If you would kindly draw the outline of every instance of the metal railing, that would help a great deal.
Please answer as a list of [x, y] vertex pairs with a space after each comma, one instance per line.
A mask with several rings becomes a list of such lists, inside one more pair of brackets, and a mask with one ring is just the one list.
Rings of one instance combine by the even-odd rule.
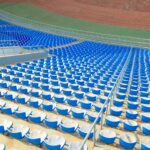
[[116, 89], [118, 86], [120, 82], [120, 81], [122, 78], [127, 65], [129, 62], [129, 60], [131, 56], [132, 51], [130, 49], [129, 55], [128, 53], [128, 57], [119, 76], [110, 93], [107, 99], [103, 105], [103, 106], [97, 116], [97, 117], [89, 130], [89, 131], [86, 135], [79, 149], [79, 150], [83, 150], [83, 148], [92, 130], [94, 130], [93, 133], [94, 133], [93, 138], [94, 147], [96, 144], [95, 139], [96, 141], [95, 133], [96, 135], [96, 125], [99, 118], [100, 116], [101, 120], [100, 125], [100, 129], [102, 129], [103, 125], [103, 118], [104, 112], [103, 114], [105, 107], [106, 106], [107, 106], [107, 110], [105, 111], [107, 111], [106, 116], [110, 110], [112, 101], [113, 99], [112, 97], [114, 96]]
[[0, 10], [0, 19], [11, 22], [14, 24], [40, 31], [47, 32], [59, 35], [72, 37], [75, 38], [84, 40], [88, 40], [101, 42], [113, 44], [124, 45], [135, 47], [137, 47], [150, 48], [150, 39], [139, 38], [135, 37], [125, 36], [116, 35], [99, 33], [92, 32], [81, 30], [79, 30], [71, 28], [67, 28], [59, 26], [53, 25], [48, 24], [39, 22], [34, 20], [31, 20], [26, 18], [20, 17], [2, 10]]

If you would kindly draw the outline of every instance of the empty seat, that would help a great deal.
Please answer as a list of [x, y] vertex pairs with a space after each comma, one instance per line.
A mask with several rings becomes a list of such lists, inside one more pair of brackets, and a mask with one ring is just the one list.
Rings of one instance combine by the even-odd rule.
[[[93, 105], [96, 112], [98, 112], [103, 108], [103, 104], [99, 103], [100, 104], [95, 104]], [[106, 105], [103, 110], [104, 113], [106, 110]]]
[[68, 96], [72, 96], [72, 92], [73, 93], [71, 89], [64, 89], [62, 90], [64, 95]]
[[43, 102], [43, 100], [32, 97], [29, 102], [29, 105], [35, 108], [39, 108]]
[[13, 114], [17, 111], [19, 107], [16, 105], [10, 104], [6, 104], [5, 106], [1, 108], [2, 112], [6, 114], [12, 115]]
[[78, 102], [79, 100], [75, 98], [66, 98], [67, 103], [71, 106], [77, 106], [78, 104]]
[[57, 94], [59, 94], [60, 93], [62, 89], [61, 88], [57, 86], [54, 86], [50, 88], [53, 90], [51, 91]]
[[79, 92], [74, 92], [75, 97], [79, 99], [85, 98], [84, 97], [84, 93], [82, 92], [77, 91]]
[[118, 107], [119, 107], [123, 106], [124, 102], [124, 100], [116, 98], [116, 99], [113, 100], [113, 104]]
[[18, 94], [19, 93], [12, 92], [8, 91], [10, 92], [8, 92], [4, 95], [5, 99], [12, 101], [16, 100], [14, 99], [17, 98]]
[[47, 111], [53, 111], [55, 109], [56, 105], [56, 104], [48, 101], [44, 101], [42, 104], [42, 109], [46, 110]]
[[38, 111], [34, 111], [36, 112], [32, 112], [29, 116], [29, 120], [32, 122], [36, 123], [40, 123], [46, 118], [46, 114], [42, 112]]
[[24, 94], [29, 94], [31, 90], [31, 88], [22, 86], [20, 89], [20, 92]]
[[31, 96], [37, 97], [41, 97], [40, 96], [42, 93], [42, 91], [38, 90], [33, 90], [33, 88], [30, 92]]
[[112, 116], [110, 116], [110, 115], [106, 117], [106, 125], [112, 127], [118, 127], [119, 123], [120, 123], [120, 119], [118, 117]]
[[146, 112], [150, 112], [150, 104], [141, 104], [141, 111]]
[[93, 102], [97, 100], [97, 96], [93, 94], [87, 94], [86, 96], [88, 101], [89, 101]]
[[0, 133], [4, 133], [3, 134], [8, 131], [9, 128], [13, 125], [12, 121], [5, 119], [0, 119]]
[[138, 116], [138, 112], [134, 110], [126, 110], [126, 118], [131, 119], [136, 119]]
[[78, 126], [78, 123], [74, 122], [76, 121], [68, 120], [63, 120], [61, 124], [61, 130], [65, 132], [72, 133], [74, 133], [76, 130]]
[[121, 116], [122, 112], [123, 112], [122, 109], [122, 108], [114, 106], [113, 105], [110, 109], [110, 114], [114, 116]]
[[2, 97], [6, 94], [8, 90], [4, 89], [0, 89], [0, 97]]
[[15, 124], [17, 125], [13, 125], [11, 128], [10, 127], [8, 131], [11, 137], [18, 139], [20, 139], [24, 138], [24, 137], [29, 131], [29, 127], [25, 126], [21, 124]]
[[49, 101], [52, 100], [52, 99], [54, 95], [53, 93], [45, 92], [42, 93], [42, 98]]
[[141, 132], [146, 135], [150, 135], [150, 124], [146, 123], [142, 124], [141, 125]]
[[38, 130], [34, 129], [36, 130], [31, 131], [27, 134], [25, 136], [27, 142], [33, 144], [33, 145], [37, 145], [37, 146], [41, 145], [46, 138], [47, 137], [47, 133], [43, 131], [39, 130]]
[[47, 116], [44, 121], [44, 124], [48, 127], [53, 128], [57, 128], [60, 124], [62, 119], [60, 117], [54, 116]]
[[144, 122], [150, 122], [150, 113], [141, 113], [140, 118], [141, 116], [141, 121]]
[[150, 98], [145, 97], [141, 97], [141, 103], [144, 104], [150, 104]]
[[81, 108], [86, 109], [91, 109], [92, 105], [92, 103], [86, 100], [80, 100], [79, 103], [81, 107]]
[[[80, 136], [84, 138], [86, 135], [86, 133], [87, 135], [89, 131], [91, 127], [92, 126], [85, 124], [87, 125], [81, 125], [83, 126], [80, 125], [78, 129], [79, 133]], [[94, 130], [92, 130], [88, 138], [90, 139], [93, 138], [93, 133], [94, 135], [93, 131]]]
[[137, 122], [136, 122], [132, 120], [124, 120], [123, 123], [123, 129], [129, 131], [136, 131], [136, 130], [138, 126]]
[[16, 101], [17, 103], [26, 104], [29, 102], [30, 98], [29, 96], [25, 95], [19, 95], [16, 99]]
[[54, 100], [58, 103], [64, 103], [66, 98], [65, 96], [61, 95], [56, 95], [55, 93], [54, 98]]
[[57, 113], [63, 115], [69, 115], [69, 113], [71, 109], [70, 107], [64, 105], [60, 105], [58, 106], [57, 104], [56, 109]]
[[135, 146], [137, 142], [137, 141], [136, 137], [132, 135], [133, 136], [125, 134], [123, 135], [121, 135], [119, 139], [119, 142], [120, 146], [126, 149], [133, 149]]
[[104, 104], [106, 101], [107, 99], [108, 101], [108, 97], [104, 96], [101, 96], [100, 99], [100, 103]]
[[97, 123], [99, 123], [101, 119], [101, 118], [97, 116], [99, 115], [98, 114], [98, 113], [93, 112], [89, 112], [87, 113], [88, 119], [90, 122], [94, 122], [96, 118], [98, 117], [98, 120], [97, 119]]
[[52, 150], [62, 150], [66, 142], [66, 140], [64, 138], [57, 135], [51, 135], [46, 139], [44, 141], [44, 145], [47, 149]]
[[31, 114], [31, 110], [26, 108], [19, 108], [15, 113], [16, 117], [21, 118], [21, 119], [26, 120], [29, 116]]
[[113, 144], [115, 140], [116, 136], [116, 133], [114, 131], [105, 129], [103, 130], [101, 130], [99, 136], [99, 140], [104, 143], [107, 144]]
[[84, 119], [86, 113], [87, 112], [81, 109], [76, 108], [72, 108], [71, 113], [72, 111], [72, 117], [80, 119]]

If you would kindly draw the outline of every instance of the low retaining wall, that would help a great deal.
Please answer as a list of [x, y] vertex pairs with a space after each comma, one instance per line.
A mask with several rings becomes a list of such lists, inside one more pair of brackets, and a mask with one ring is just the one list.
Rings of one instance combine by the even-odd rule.
[[18, 62], [23, 62], [31, 60], [43, 58], [47, 56], [47, 53], [43, 51], [36, 51], [38, 52], [27, 53], [15, 55], [3, 56], [0, 57], [0, 66], [11, 64], [20, 63]]

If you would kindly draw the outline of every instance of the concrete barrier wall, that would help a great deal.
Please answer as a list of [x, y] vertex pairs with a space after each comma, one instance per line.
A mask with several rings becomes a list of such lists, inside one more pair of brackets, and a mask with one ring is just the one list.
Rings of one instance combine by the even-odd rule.
[[47, 53], [43, 51], [36, 51], [38, 52], [28, 53], [16, 55], [6, 56], [1, 56], [0, 59], [0, 66], [8, 65], [9, 64], [15, 64], [16, 63], [28, 61], [36, 59], [43, 58], [47, 56]]

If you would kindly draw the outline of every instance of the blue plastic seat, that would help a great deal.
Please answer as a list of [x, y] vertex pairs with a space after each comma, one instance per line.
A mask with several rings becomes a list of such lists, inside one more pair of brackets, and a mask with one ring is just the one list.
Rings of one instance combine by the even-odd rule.
[[50, 90], [50, 86], [46, 84], [41, 84], [41, 89], [45, 91], [49, 91]]
[[54, 98], [54, 100], [58, 103], [64, 103], [66, 98], [65, 96], [61, 95], [56, 95], [55, 93]]
[[120, 99], [125, 99], [126, 95], [127, 94], [121, 93], [118, 92], [116, 95], [117, 98]]
[[31, 122], [39, 124], [39, 123], [44, 122], [42, 121], [46, 118], [46, 114], [39, 111], [34, 111], [36, 112], [32, 112], [29, 116], [30, 117], [28, 117]]
[[92, 103], [86, 100], [80, 100], [79, 103], [81, 107], [81, 108], [86, 109], [91, 109], [92, 105]]
[[74, 108], [70, 111], [72, 112], [72, 116], [73, 118], [84, 119], [86, 113], [87, 112], [81, 109]]
[[126, 110], [126, 114], [125, 112], [126, 118], [131, 119], [135, 119], [139, 116], [138, 115], [137, 111], [133, 110]]
[[132, 95], [137, 95], [138, 94], [138, 90], [136, 90], [130, 89], [129, 94]]
[[37, 97], [41, 97], [40, 96], [42, 93], [42, 91], [38, 90], [33, 90], [33, 88], [30, 92], [31, 96]]
[[71, 106], [77, 106], [78, 105], [78, 101], [80, 100], [73, 98], [66, 98], [67, 103]]
[[31, 88], [27, 87], [23, 87], [23, 85], [20, 89], [20, 92], [24, 94], [29, 94], [31, 90]]
[[[104, 104], [98, 103], [100, 104], [95, 104], [93, 105], [96, 112], [98, 112], [102, 109], [103, 105]], [[104, 113], [106, 110], [106, 105], [103, 110]]]
[[146, 135], [150, 135], [150, 124], [146, 123], [142, 124], [141, 125], [141, 130], [142, 134]]
[[138, 126], [137, 122], [136, 122], [132, 120], [124, 120], [123, 123], [123, 129], [129, 131], [136, 131], [136, 130]]
[[141, 103], [144, 104], [150, 104], [150, 98], [145, 97], [141, 97]]
[[[84, 138], [87, 134], [89, 131], [89, 129], [92, 127], [89, 125], [85, 125], [83, 126], [79, 126], [78, 131], [80, 136]], [[90, 139], [93, 138], [93, 133], [94, 135], [93, 131], [94, 130], [92, 130], [88, 138]]]
[[4, 134], [5, 133], [9, 130], [9, 127], [10, 129], [13, 124], [12, 121], [5, 119], [0, 119], [0, 133]]
[[[88, 114], [87, 112], [88, 119], [90, 122], [94, 122], [98, 115], [97, 113], [93, 112], [89, 112]], [[97, 121], [97, 123], [100, 123], [101, 120], [100, 116]]]
[[105, 88], [105, 84], [97, 84], [97, 88], [101, 90], [104, 90]]
[[60, 87], [56, 86], [52, 86], [51, 90], [52, 88], [52, 92], [57, 93], [55, 94], [59, 94], [60, 93], [62, 89]]
[[60, 82], [60, 86], [64, 88], [68, 88], [69, 87], [68, 82]]
[[68, 96], [72, 96], [73, 93], [72, 90], [68, 89], [64, 89], [62, 90], [64, 95]]
[[93, 94], [100, 95], [101, 91], [100, 89], [94, 88], [93, 87], [92, 92]]
[[99, 140], [104, 143], [107, 144], [113, 144], [115, 140], [116, 136], [116, 133], [114, 131], [105, 129], [103, 130], [101, 130], [99, 136]]
[[136, 102], [138, 98], [136, 95], [128, 95], [128, 100], [134, 102]]
[[62, 150], [66, 142], [66, 140], [64, 138], [57, 135], [52, 135], [50, 136], [46, 139], [44, 140], [43, 144], [47, 149], [52, 150]]
[[97, 100], [97, 96], [93, 94], [86, 94], [87, 100], [93, 102]]
[[112, 116], [110, 116], [110, 115], [106, 117], [106, 125], [112, 127], [118, 127], [119, 123], [120, 123], [120, 119], [118, 117]]
[[75, 90], [79, 90], [79, 85], [77, 84], [70, 84], [71, 89]]
[[9, 86], [9, 89], [13, 91], [19, 91], [19, 90], [21, 86], [19, 85], [13, 85], [13, 84]]
[[46, 101], [42, 103], [42, 109], [48, 111], [53, 111], [55, 109], [56, 105], [55, 103], [49, 102], [47, 101], [46, 103]]
[[104, 104], [108, 98], [108, 97], [105, 96], [101, 96], [100, 99], [100, 103]]
[[110, 109], [110, 114], [114, 116], [121, 116], [122, 112], [123, 112], [122, 109], [123, 108], [112, 106]]
[[13, 125], [11, 128], [10, 127], [8, 131], [10, 136], [17, 139], [23, 139], [25, 136], [29, 131], [29, 127], [25, 126], [21, 124], [15, 124], [17, 125]]
[[11, 92], [7, 92], [4, 96], [4, 98], [8, 100], [13, 101], [18, 97], [18, 93], [13, 92], [9, 91]]
[[139, 104], [137, 103], [139, 102], [136, 102], [128, 101], [127, 104], [128, 109], [137, 109]]
[[15, 113], [18, 109], [19, 107], [17, 105], [7, 104], [5, 106], [1, 108], [1, 111], [6, 114], [11, 115]]
[[68, 133], [75, 133], [78, 126], [78, 123], [75, 122], [71, 120], [63, 120], [60, 126], [61, 126], [61, 130]]
[[56, 106], [56, 110], [58, 114], [65, 115], [66, 116], [67, 114], [68, 116], [71, 109], [70, 107], [63, 105], [61, 106]]
[[32, 111], [29, 109], [23, 108], [19, 108], [15, 113], [16, 117], [21, 118], [21, 119], [26, 120], [28, 118]]
[[143, 112], [145, 113], [141, 113], [140, 118], [141, 116], [141, 121], [144, 122], [150, 122], [150, 113]]
[[150, 104], [141, 104], [141, 111], [146, 112], [150, 112]]
[[119, 142], [120, 146], [126, 149], [134, 149], [135, 146], [137, 142], [137, 140], [135, 136], [132, 136], [130, 135], [125, 134], [123, 135], [119, 138]]
[[59, 127], [57, 126], [59, 126], [61, 122], [61, 118], [60, 118], [56, 116], [47, 116], [44, 121], [44, 123], [47, 127], [54, 128], [55, 129]]
[[149, 96], [149, 92], [145, 91], [140, 91], [140, 96], [143, 97], [148, 97]]
[[43, 100], [35, 98], [31, 98], [29, 102], [29, 105], [35, 108], [39, 108], [43, 102]]
[[55, 94], [52, 94], [48, 92], [43, 92], [41, 96], [42, 96], [42, 98], [49, 101], [52, 100], [52, 99], [54, 95]]
[[17, 103], [26, 104], [29, 102], [30, 98], [29, 96], [25, 95], [19, 95], [16, 99], [16, 101]]
[[77, 91], [79, 92], [74, 92], [75, 97], [79, 99], [85, 98], [84, 97], [84, 93], [82, 92]]
[[40, 146], [46, 138], [47, 137], [47, 133], [43, 131], [38, 130], [35, 130], [31, 131], [26, 135], [25, 136], [27, 142], [37, 146]]

